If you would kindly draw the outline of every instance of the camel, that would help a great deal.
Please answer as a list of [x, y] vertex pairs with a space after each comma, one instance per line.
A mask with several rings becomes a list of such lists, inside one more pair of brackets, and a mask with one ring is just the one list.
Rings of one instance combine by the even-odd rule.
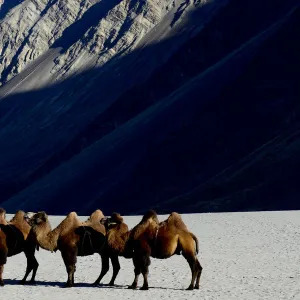
[[196, 236], [187, 229], [179, 214], [175, 212], [171, 213], [167, 220], [159, 223], [156, 212], [151, 210], [145, 214], [140, 223], [131, 230], [128, 243], [131, 243], [131, 247], [133, 247], [133, 258], [135, 278], [131, 286], [128, 287], [131, 289], [136, 289], [140, 273], [142, 273], [144, 278], [144, 283], [140, 290], [148, 290], [148, 270], [150, 263], [150, 255], [154, 258], [165, 259], [177, 254], [178, 255], [182, 254], [189, 264], [192, 274], [192, 280], [187, 290], [199, 289], [200, 279], [202, 271], [202, 267], [196, 256], [199, 250], [198, 240]]
[[113, 274], [111, 279], [109, 283], [110, 286], [113, 286], [120, 269], [119, 256], [122, 256], [126, 258], [132, 258], [132, 253], [128, 247], [126, 243], [128, 239], [130, 232], [127, 225], [123, 221], [123, 219], [119, 213], [113, 213], [110, 218], [107, 217], [102, 219], [101, 222], [106, 228], [106, 243], [104, 248], [101, 254], [102, 263], [102, 267], [100, 275], [94, 283], [94, 285], [99, 285], [102, 279], [109, 270], [109, 260], [110, 258], [113, 268]]
[[25, 216], [25, 212], [21, 211], [17, 211], [14, 217], [8, 222], [6, 220], [6, 212], [4, 208], [0, 208], [0, 286], [4, 286], [3, 276], [4, 266], [7, 261], [7, 257], [8, 257], [24, 252], [27, 260], [27, 264], [26, 271], [24, 277], [21, 281], [22, 285], [25, 283], [27, 278], [32, 270], [32, 275], [30, 283], [34, 283], [37, 270], [39, 265], [35, 257], [35, 250], [37, 246], [34, 238], [31, 233], [31, 228], [26, 221]]
[[[28, 220], [29, 224], [32, 226], [32, 230], [40, 247], [51, 252], [60, 250], [68, 274], [68, 278], [65, 287], [70, 287], [74, 286], [74, 275], [76, 268], [77, 256], [84, 256], [91, 255], [95, 253], [101, 253], [101, 251], [105, 242], [105, 227], [99, 221], [104, 217], [101, 211], [97, 209], [86, 222], [81, 222], [75, 212], [69, 213], [65, 219], [53, 230], [51, 230], [51, 226], [46, 213], [44, 212], [38, 212]], [[87, 226], [90, 230], [85, 230]]]

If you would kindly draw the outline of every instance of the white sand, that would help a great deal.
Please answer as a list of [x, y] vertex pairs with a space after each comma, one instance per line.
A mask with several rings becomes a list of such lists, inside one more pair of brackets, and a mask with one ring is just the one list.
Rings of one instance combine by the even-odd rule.
[[[98, 255], [78, 258], [77, 269], [75, 276], [75, 287], [68, 289], [61, 288], [67, 277], [64, 265], [59, 252], [53, 254], [44, 250], [38, 251], [36, 255], [40, 265], [36, 276], [37, 286], [26, 286], [18, 285], [18, 281], [23, 277], [25, 269], [25, 255], [21, 254], [8, 259], [5, 269], [4, 276], [7, 285], [0, 289], [0, 299], [62, 299], [66, 300], [85, 299], [141, 299], [141, 297], [156, 299], [211, 299], [225, 300], [236, 299], [240, 300], [247, 299], [256, 300], [269, 299], [279, 300], [300, 299], [300, 211], [288, 212], [229, 213], [225, 214], [201, 214], [183, 215], [184, 220], [189, 228], [197, 235], [200, 241], [200, 249], [199, 258], [203, 268], [200, 290], [188, 291], [183, 290], [188, 286], [191, 278], [189, 267], [182, 256], [175, 256], [166, 260], [153, 259], [150, 268], [149, 283], [150, 291], [128, 290], [127, 286], [133, 281], [133, 268], [132, 261], [120, 258], [121, 270], [116, 280], [117, 287], [93, 287], [89, 285], [99, 276], [101, 268], [101, 261]], [[125, 221], [131, 227], [140, 221], [141, 217], [125, 217]], [[54, 227], [62, 218], [51, 216], [51, 221]], [[111, 270], [104, 278], [103, 283], [108, 283], [111, 276]], [[143, 284], [141, 275], [139, 285]], [[166, 216], [160, 216], [161, 221]]]

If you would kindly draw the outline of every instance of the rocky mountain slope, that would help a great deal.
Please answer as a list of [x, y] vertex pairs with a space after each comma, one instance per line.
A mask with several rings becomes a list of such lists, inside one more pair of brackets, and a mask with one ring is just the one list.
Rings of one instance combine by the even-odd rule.
[[161, 211], [202, 211], [298, 208], [296, 199], [300, 192], [297, 183], [299, 154], [299, 96], [300, 62], [297, 38], [300, 16], [299, 1], [198, 1], [123, 1], [31, 0], [10, 2], [10, 7], [1, 6], [0, 29], [4, 34], [0, 36], [1, 66], [0, 113], [0, 203], [9, 210], [20, 208], [31, 210], [43, 209], [53, 213], [64, 213], [74, 209], [85, 215], [98, 206], [108, 213], [116, 209], [127, 214], [154, 207]]
[[[190, 1], [158, 0], [131, 1], [119, 0], [70, 0], [64, 1], [60, 0], [44, 1], [32, 0], [28, 1], [16, 1], [14, 8], [12, 3], [2, 6], [2, 20], [0, 24], [0, 30], [3, 34], [0, 39], [1, 59], [1, 79], [0, 84], [3, 84], [27, 67], [43, 54], [43, 62], [48, 61], [47, 67], [43, 72], [44, 85], [48, 85], [50, 81], [56, 81], [90, 68], [102, 66], [113, 57], [126, 54], [138, 46], [142, 47], [154, 35], [153, 41], [157, 42], [161, 39], [166, 37], [167, 33], [166, 26], [174, 26], [180, 18], [194, 7], [200, 7], [206, 2], [196, 1], [190, 4]], [[145, 37], [159, 22], [160, 32], [155, 34], [156, 28], [150, 36]], [[223, 1], [212, 5], [218, 7]], [[50, 48], [51, 57], [47, 60]], [[43, 85], [39, 81], [38, 88]], [[36, 83], [33, 88], [37, 88]]]

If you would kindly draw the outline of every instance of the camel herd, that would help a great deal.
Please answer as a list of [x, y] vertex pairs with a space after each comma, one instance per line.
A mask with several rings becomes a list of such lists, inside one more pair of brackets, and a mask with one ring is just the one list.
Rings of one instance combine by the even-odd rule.
[[119, 256], [132, 259], [134, 267], [134, 281], [128, 288], [133, 289], [137, 288], [139, 275], [142, 273], [144, 281], [141, 290], [148, 290], [148, 276], [150, 261], [150, 257], [163, 259], [182, 254], [190, 266], [192, 277], [188, 290], [199, 289], [200, 279], [202, 268], [197, 258], [198, 250], [198, 238], [188, 230], [180, 215], [174, 212], [163, 222], [159, 222], [156, 212], [152, 210], [148, 211], [137, 225], [130, 230], [119, 213], [114, 213], [109, 217], [105, 217], [101, 210], [97, 210], [84, 222], [80, 221], [76, 213], [72, 211], [53, 231], [48, 219], [48, 215], [44, 212], [37, 213], [18, 211], [10, 221], [6, 221], [6, 211], [0, 207], [0, 285], [4, 286], [3, 275], [4, 267], [8, 257], [24, 252], [27, 259], [27, 265], [25, 275], [21, 281], [23, 285], [32, 270], [32, 276], [30, 282], [34, 283], [37, 270], [39, 265], [35, 257], [35, 250], [40, 247], [51, 252], [60, 250], [68, 275], [65, 287], [72, 287], [74, 283], [74, 274], [76, 270], [77, 256], [87, 256], [96, 253], [100, 254], [102, 262], [101, 273], [93, 285], [99, 285], [102, 279], [109, 270], [109, 259], [113, 267], [113, 274], [109, 283], [112, 287], [120, 269]]

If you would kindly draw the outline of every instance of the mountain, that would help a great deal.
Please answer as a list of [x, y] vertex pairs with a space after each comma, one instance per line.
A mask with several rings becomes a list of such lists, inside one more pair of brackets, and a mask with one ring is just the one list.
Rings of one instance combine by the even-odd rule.
[[186, 212], [281, 209], [299, 208], [297, 199], [300, 191], [297, 184], [299, 155], [299, 92], [300, 66], [297, 33], [300, 20], [299, 1], [171, 1], [74, 1], [34, 1], [10, 2], [10, 9], [1, 6], [0, 30], [5, 33], [0, 39], [1, 61], [0, 116], [0, 204], [9, 209], [44, 210], [53, 214], [60, 214], [75, 210], [84, 215], [99, 206], [106, 214], [116, 210], [126, 214], [137, 213], [154, 206], [160, 212], [175, 210]]

